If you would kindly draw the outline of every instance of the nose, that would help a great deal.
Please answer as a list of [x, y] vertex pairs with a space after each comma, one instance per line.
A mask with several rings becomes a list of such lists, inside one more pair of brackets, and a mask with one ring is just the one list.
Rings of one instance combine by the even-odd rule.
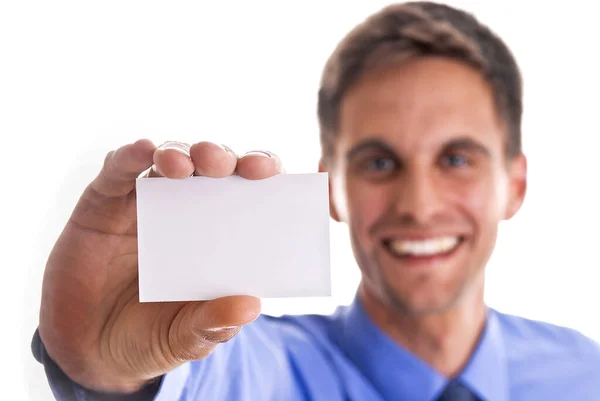
[[394, 205], [396, 209], [396, 214], [404, 220], [423, 226], [429, 225], [441, 212], [443, 204], [441, 196], [441, 190], [440, 183], [436, 183], [435, 174], [422, 167], [416, 167], [414, 168], [405, 170], [400, 178], [395, 192]]

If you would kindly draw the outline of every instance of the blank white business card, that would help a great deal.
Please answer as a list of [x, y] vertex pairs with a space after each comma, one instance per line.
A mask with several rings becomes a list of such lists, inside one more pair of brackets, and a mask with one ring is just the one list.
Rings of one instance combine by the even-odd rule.
[[142, 178], [137, 180], [137, 205], [139, 284], [140, 302], [185, 301], [208, 300], [231, 295], [251, 295], [262, 298], [279, 297], [310, 297], [331, 295], [328, 183], [327, 173], [308, 174], [281, 174], [262, 180], [247, 180], [238, 176], [222, 178], [192, 177], [186, 179]]

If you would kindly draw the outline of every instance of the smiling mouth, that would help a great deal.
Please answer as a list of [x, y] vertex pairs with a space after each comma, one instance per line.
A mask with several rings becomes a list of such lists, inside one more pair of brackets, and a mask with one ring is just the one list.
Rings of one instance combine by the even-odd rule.
[[464, 241], [466, 237], [460, 236], [440, 236], [419, 240], [415, 239], [391, 238], [383, 240], [383, 245], [394, 257], [403, 259], [416, 258], [426, 258], [439, 257], [449, 255], [459, 247]]

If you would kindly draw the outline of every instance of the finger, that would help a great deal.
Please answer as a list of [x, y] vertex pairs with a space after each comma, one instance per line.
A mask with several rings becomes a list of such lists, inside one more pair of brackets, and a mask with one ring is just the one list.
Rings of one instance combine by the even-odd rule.
[[278, 157], [271, 152], [263, 151], [253, 151], [245, 154], [243, 157], [238, 160], [236, 169], [237, 173], [244, 178], [256, 180], [270, 177], [283, 172], [282, 164]]
[[205, 357], [218, 344], [228, 341], [240, 331], [241, 327], [255, 320], [260, 314], [261, 307], [260, 299], [249, 296], [231, 296], [204, 302], [189, 303], [180, 311], [173, 321], [169, 333], [170, 347], [178, 360], [192, 360]]
[[260, 315], [261, 307], [261, 303], [260, 299], [252, 296], [228, 296], [204, 302], [196, 308], [192, 317], [194, 323], [193, 324], [195, 330], [216, 330], [238, 326], [242, 326], [249, 323], [254, 320]]
[[105, 196], [111, 197], [122, 196], [131, 192], [135, 186], [135, 181], [141, 173], [148, 169], [152, 165], [153, 159], [153, 154], [156, 148], [154, 144], [148, 139], [142, 139], [133, 143], [121, 147], [108, 153], [104, 161], [103, 167], [98, 175], [90, 185], [95, 191]]
[[237, 157], [233, 151], [225, 146], [220, 145], [210, 142], [200, 142], [193, 145], [190, 149], [191, 158], [195, 166], [194, 175], [218, 178], [232, 175], [235, 171], [237, 161]]
[[154, 164], [148, 174], [149, 177], [165, 177], [175, 179], [180, 179], [190, 177], [195, 169], [190, 157], [190, 145], [182, 142], [168, 141], [161, 145], [154, 153], [153, 158]]

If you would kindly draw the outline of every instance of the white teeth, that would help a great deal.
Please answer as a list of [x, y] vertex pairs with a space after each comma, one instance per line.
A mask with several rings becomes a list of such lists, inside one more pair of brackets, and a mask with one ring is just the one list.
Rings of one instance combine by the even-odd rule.
[[459, 237], [455, 236], [446, 236], [444, 237], [440, 237], [423, 240], [404, 240], [398, 239], [389, 241], [389, 246], [392, 251], [400, 256], [410, 255], [417, 256], [429, 256], [448, 252], [457, 246], [460, 241]]

